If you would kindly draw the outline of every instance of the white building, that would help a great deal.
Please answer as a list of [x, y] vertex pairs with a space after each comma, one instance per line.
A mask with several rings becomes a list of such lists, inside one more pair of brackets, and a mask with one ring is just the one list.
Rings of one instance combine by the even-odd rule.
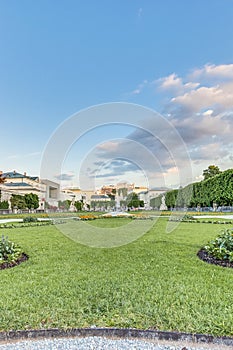
[[45, 190], [43, 198], [43, 202], [47, 202], [50, 205], [56, 207], [58, 207], [58, 202], [60, 199], [60, 184], [57, 183], [50, 180], [44, 179], [42, 179], [41, 182], [42, 185], [45, 186]]
[[10, 172], [4, 172], [0, 171], [0, 177], [5, 180], [1, 187], [2, 196], [1, 201], [6, 200], [10, 203], [10, 197], [14, 194], [23, 195], [31, 193], [38, 195], [39, 201], [39, 209], [44, 211], [45, 202], [53, 206], [57, 206], [60, 198], [60, 184], [56, 183], [49, 180], [40, 180], [38, 176], [29, 176], [26, 172], [23, 174], [19, 173], [14, 170]]

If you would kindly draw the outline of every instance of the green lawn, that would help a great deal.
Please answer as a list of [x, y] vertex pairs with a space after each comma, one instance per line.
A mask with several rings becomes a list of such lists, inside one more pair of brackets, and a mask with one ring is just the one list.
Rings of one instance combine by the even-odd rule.
[[[68, 238], [53, 226], [7, 229], [0, 231], [19, 244], [30, 257], [28, 261], [16, 267], [0, 271], [0, 330], [58, 327], [66, 328], [73, 327], [103, 326], [108, 327], [133, 327], [147, 329], [173, 330], [220, 335], [233, 335], [233, 269], [229, 269], [207, 264], [198, 259], [196, 255], [198, 249], [210, 239], [214, 238], [225, 225], [182, 223], [170, 234], [165, 233], [167, 218], [160, 218], [149, 232], [137, 240], [127, 245], [115, 248], [103, 249], [87, 247]], [[90, 226], [122, 226], [124, 220], [128, 223], [130, 219], [100, 219], [92, 222]]]

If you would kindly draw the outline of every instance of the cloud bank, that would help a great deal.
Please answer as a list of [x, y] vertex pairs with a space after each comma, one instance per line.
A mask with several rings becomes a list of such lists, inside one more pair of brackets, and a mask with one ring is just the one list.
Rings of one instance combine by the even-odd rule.
[[[183, 178], [183, 184], [201, 179], [202, 170], [211, 164], [217, 164], [222, 170], [232, 167], [233, 153], [233, 142], [232, 138], [233, 124], [233, 64], [217, 65], [207, 64], [203, 67], [194, 69], [185, 76], [180, 76], [174, 72], [169, 75], [150, 82], [146, 80], [135, 88], [132, 93], [135, 97], [146, 92], [144, 87], [149, 88], [161, 96], [162, 101], [167, 100], [166, 104], [161, 107], [162, 114], [176, 130], [183, 140], [189, 154], [193, 169], [193, 178]], [[109, 176], [129, 174], [137, 171], [135, 164], [146, 172], [150, 179], [154, 179], [153, 186], [160, 185], [177, 186], [181, 184], [176, 176], [180, 168], [185, 169], [188, 160], [184, 157], [184, 145], [176, 143], [172, 131], [159, 126], [153, 118], [144, 120], [143, 124], [151, 133], [142, 129], [136, 129], [123, 141], [113, 141], [109, 140], [95, 148], [92, 166], [88, 165], [92, 172], [91, 176], [107, 178]], [[109, 166], [101, 168], [101, 173], [97, 174], [96, 166], [107, 162]], [[170, 150], [165, 145], [161, 140], [168, 139]], [[179, 155], [174, 160], [172, 156], [174, 152]], [[139, 148], [135, 143], [143, 145]], [[123, 159], [116, 161], [119, 157]]]

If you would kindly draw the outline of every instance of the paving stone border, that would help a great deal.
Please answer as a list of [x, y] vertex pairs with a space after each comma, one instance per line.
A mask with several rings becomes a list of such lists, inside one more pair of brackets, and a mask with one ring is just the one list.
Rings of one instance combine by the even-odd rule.
[[233, 346], [233, 338], [225, 336], [221, 337], [216, 337], [211, 335], [199, 334], [194, 334], [182, 332], [176, 332], [153, 330], [126, 329], [112, 328], [97, 328], [83, 328], [61, 329], [51, 329], [29, 330], [20, 330], [16, 331], [12, 330], [7, 332], [0, 332], [0, 342], [6, 342], [22, 340], [30, 340], [44, 338], [53, 338], [76, 337], [85, 337], [94, 336], [103, 337], [126, 338], [133, 338], [151, 340], [183, 341], [189, 342], [211, 344], [220, 345]]

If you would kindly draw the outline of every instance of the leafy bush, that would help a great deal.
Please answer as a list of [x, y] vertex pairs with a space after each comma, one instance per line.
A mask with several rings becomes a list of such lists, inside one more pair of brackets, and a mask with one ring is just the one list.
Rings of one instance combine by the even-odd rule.
[[8, 209], [9, 208], [9, 204], [8, 201], [3, 201], [1, 202], [0, 203], [0, 209]]
[[189, 214], [185, 214], [182, 220], [184, 221], [187, 220], [194, 220], [195, 221], [196, 220], [193, 216]]
[[14, 243], [8, 240], [8, 236], [4, 237], [4, 235], [2, 235], [0, 242], [0, 265], [6, 262], [13, 262], [17, 260], [22, 254], [22, 251], [20, 247]]
[[209, 242], [204, 248], [207, 252], [210, 255], [214, 257], [219, 260], [227, 260], [231, 262], [233, 262], [233, 229], [225, 229], [221, 231], [221, 232], [217, 237], [217, 238]]
[[23, 222], [36, 222], [39, 220], [37, 218], [32, 216], [27, 216], [29, 217], [24, 217], [23, 220]]
[[177, 216], [175, 215], [176, 216], [171, 216], [169, 219], [169, 221], [184, 222], [197, 222], [195, 218], [189, 214], [186, 214], [183, 216], [179, 214]]

